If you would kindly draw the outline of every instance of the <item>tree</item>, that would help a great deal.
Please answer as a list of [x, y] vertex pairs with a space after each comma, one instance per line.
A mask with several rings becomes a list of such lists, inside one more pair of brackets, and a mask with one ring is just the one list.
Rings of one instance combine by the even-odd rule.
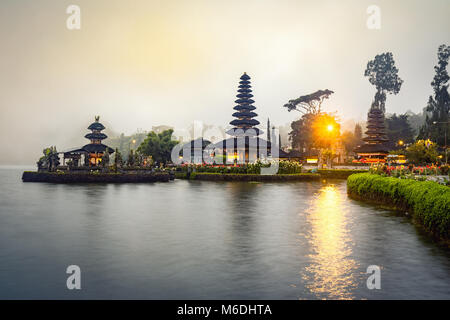
[[109, 164], [110, 159], [109, 154], [108, 148], [107, 147], [102, 157], [102, 159], [101, 163], [102, 167], [107, 167]]
[[123, 159], [121, 154], [118, 148], [116, 148], [114, 158], [114, 170], [117, 172], [118, 167], [121, 167], [123, 163]]
[[304, 152], [311, 149], [313, 147], [312, 125], [317, 116], [316, 114], [306, 113], [298, 120], [291, 122], [291, 132], [289, 132], [289, 138], [292, 144], [292, 148], [301, 151], [299, 152]]
[[386, 118], [386, 133], [389, 140], [387, 144], [390, 149], [393, 149], [399, 146], [399, 141], [402, 141], [401, 145], [402, 144], [412, 143], [414, 140], [414, 134], [412, 129], [408, 121], [408, 114], [401, 114], [397, 116], [394, 112], [394, 114]]
[[289, 111], [295, 110], [300, 112], [304, 114], [312, 113], [313, 114], [317, 114], [321, 113], [321, 105], [324, 99], [328, 99], [330, 95], [334, 93], [333, 91], [326, 89], [324, 90], [319, 90], [311, 94], [302, 96], [296, 99], [290, 100], [284, 105]]
[[335, 144], [340, 136], [340, 124], [338, 123], [335, 115], [327, 113], [321, 113], [315, 117], [311, 127], [312, 131], [313, 145], [315, 148], [328, 149], [332, 148]]
[[132, 148], [129, 152], [129, 154], [127, 164], [128, 166], [133, 167], [135, 164], [135, 155], [133, 151], [133, 150]]
[[45, 148], [43, 151], [43, 156], [38, 160], [37, 165], [39, 170], [45, 169], [49, 171], [54, 171], [58, 167], [60, 163], [59, 159], [59, 155], [57, 151], [56, 146], [50, 146], [52, 147]]
[[178, 141], [172, 140], [172, 136], [173, 130], [169, 129], [157, 134], [153, 131], [149, 133], [147, 137], [138, 148], [137, 151], [142, 154], [146, 156], [151, 156], [154, 161], [161, 163], [167, 163], [171, 158], [171, 152], [174, 147], [178, 144]]
[[430, 139], [437, 142], [439, 146], [445, 146], [445, 134], [449, 132], [450, 126], [449, 121], [450, 99], [448, 90], [450, 78], [447, 71], [447, 67], [450, 55], [450, 46], [442, 45], [438, 48], [438, 63], [434, 68], [436, 73], [431, 83], [434, 93], [434, 97], [430, 95], [426, 109], [427, 113], [425, 121], [419, 132], [418, 139]]
[[437, 148], [436, 144], [429, 140], [419, 140], [417, 141], [406, 149], [406, 155], [408, 159], [411, 163], [419, 164], [434, 163], [438, 160], [438, 155]]
[[356, 146], [361, 145], [363, 142], [362, 138], [363, 138], [362, 132], [362, 128], [360, 124], [359, 123], [355, 124], [354, 133], [354, 134], [356, 145]]
[[374, 60], [369, 61], [364, 75], [369, 78], [369, 82], [376, 87], [377, 91], [375, 95], [375, 98], [372, 104], [372, 108], [378, 108], [384, 112], [385, 112], [386, 93], [397, 94], [400, 90], [403, 80], [398, 75], [398, 70], [395, 66], [395, 62], [393, 58], [393, 54], [390, 52], [376, 55]]
[[426, 116], [426, 108], [423, 108], [423, 112], [421, 114], [420, 112], [416, 114], [410, 110], [409, 110], [404, 114], [408, 115], [408, 122], [413, 131], [414, 137], [416, 137], [419, 133], [421, 128], [425, 122]]
[[292, 130], [289, 134], [293, 149], [298, 150], [303, 153], [309, 153], [315, 149], [315, 151], [322, 149], [332, 149], [338, 138], [340, 133], [340, 126], [337, 121], [335, 115], [321, 112], [320, 114], [307, 113], [302, 116], [299, 120], [292, 122], [291, 126]]
[[341, 138], [342, 142], [347, 153], [353, 152], [354, 149], [359, 145], [357, 141], [357, 139], [354, 133], [350, 131], [346, 131], [342, 133]]

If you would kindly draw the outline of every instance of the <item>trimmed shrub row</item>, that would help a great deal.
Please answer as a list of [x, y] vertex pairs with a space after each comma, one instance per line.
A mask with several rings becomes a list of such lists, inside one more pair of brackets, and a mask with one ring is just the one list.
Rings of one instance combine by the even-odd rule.
[[305, 173], [295, 174], [283, 174], [271, 175], [249, 174], [226, 174], [208, 173], [204, 173], [192, 172], [189, 178], [192, 180], [217, 181], [305, 181], [320, 180], [320, 175], [318, 174]]
[[349, 176], [347, 180], [347, 191], [350, 197], [371, 201], [383, 204], [387, 204], [397, 209], [404, 210], [411, 213], [415, 221], [423, 225], [426, 230], [435, 236], [446, 240], [450, 239], [450, 188], [431, 181], [418, 181], [407, 179], [401, 179], [389, 177], [383, 177], [379, 175], [367, 173], [361, 173]]
[[324, 178], [347, 179], [347, 177], [353, 174], [360, 173], [364, 173], [368, 171], [359, 169], [358, 170], [352, 169], [319, 169], [317, 172]]
[[[214, 173], [225, 174], [260, 174], [262, 168], [269, 167], [271, 163], [263, 163], [258, 161], [258, 162], [246, 164], [241, 164], [237, 166], [199, 165], [194, 164], [179, 166], [176, 171], [188, 172], [190, 170], [198, 172]], [[285, 161], [278, 161], [278, 174], [297, 174], [302, 172], [302, 165], [297, 162]]]

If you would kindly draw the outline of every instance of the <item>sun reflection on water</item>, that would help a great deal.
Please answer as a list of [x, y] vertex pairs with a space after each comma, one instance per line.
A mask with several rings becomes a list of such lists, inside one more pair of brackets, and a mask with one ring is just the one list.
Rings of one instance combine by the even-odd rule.
[[351, 258], [353, 243], [349, 233], [349, 219], [344, 203], [343, 195], [338, 191], [334, 185], [327, 185], [322, 188], [313, 200], [310, 211], [307, 215], [308, 233], [306, 237], [310, 247], [310, 253], [308, 256], [310, 263], [302, 273], [302, 278], [305, 282], [305, 286], [315, 295], [319, 298], [324, 299], [353, 299], [353, 289], [357, 286], [355, 275], [358, 264]]

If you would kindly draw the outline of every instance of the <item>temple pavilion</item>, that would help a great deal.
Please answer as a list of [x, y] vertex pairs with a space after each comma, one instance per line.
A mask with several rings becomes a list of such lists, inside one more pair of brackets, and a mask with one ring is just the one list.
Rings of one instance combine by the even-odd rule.
[[376, 107], [371, 107], [368, 114], [366, 137], [363, 138], [364, 144], [358, 147], [354, 150], [357, 154], [360, 161], [366, 163], [370, 163], [385, 162], [389, 151], [389, 149], [386, 144], [389, 141], [386, 135], [385, 125], [384, 120], [384, 115], [383, 111]]
[[85, 145], [81, 148], [71, 150], [64, 152], [64, 164], [66, 161], [66, 159], [71, 159], [73, 166], [77, 166], [81, 165], [82, 157], [84, 158], [84, 166], [98, 166], [101, 162], [104, 154], [107, 152], [110, 154], [114, 152], [114, 149], [102, 143], [102, 140], [106, 139], [107, 135], [101, 132], [101, 131], [105, 129], [104, 125], [99, 122], [100, 116], [95, 116], [95, 122], [91, 123], [88, 128], [91, 132], [85, 135], [86, 139], [90, 140], [90, 143]]
[[257, 108], [252, 104], [254, 103], [250, 80], [250, 76], [245, 73], [240, 78], [238, 89], [237, 100], [235, 100], [236, 105], [233, 109], [236, 111], [231, 115], [236, 118], [229, 123], [234, 127], [225, 132], [232, 137], [215, 144], [215, 147], [223, 150], [223, 155], [226, 155], [227, 163], [246, 163], [253, 162], [260, 158], [264, 158], [270, 155], [271, 146], [271, 142], [257, 137], [263, 133], [259, 128], [255, 127], [261, 123], [254, 118], [258, 115], [253, 111]]

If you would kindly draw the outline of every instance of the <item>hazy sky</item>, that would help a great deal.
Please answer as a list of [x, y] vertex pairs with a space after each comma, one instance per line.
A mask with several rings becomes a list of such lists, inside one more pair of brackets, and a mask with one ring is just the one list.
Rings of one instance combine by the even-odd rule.
[[[0, 0], [0, 31], [2, 43], [0, 65], [0, 163], [34, 163], [44, 146], [55, 145], [61, 150], [88, 142], [83, 137], [94, 115], [100, 114], [103, 123], [118, 132], [132, 133], [138, 128], [148, 130], [161, 123], [183, 129], [196, 120], [225, 127], [231, 119], [239, 76], [245, 71], [251, 76], [259, 121], [265, 125], [268, 116], [274, 124], [286, 124], [300, 116], [281, 107], [288, 100], [321, 89], [329, 89], [336, 92], [325, 104], [326, 111], [337, 111], [342, 119], [364, 120], [375, 91], [363, 75], [367, 62], [379, 53], [391, 51], [404, 81], [400, 94], [387, 98], [387, 112], [421, 111], [429, 97], [438, 45], [450, 42], [450, 0], [396, 1], [356, 0], [352, 1], [214, 0], [115, 1], [89, 0]], [[66, 7], [76, 3], [81, 9], [81, 30], [68, 30]], [[367, 7], [373, 4], [381, 8], [381, 30], [367, 29]]]

